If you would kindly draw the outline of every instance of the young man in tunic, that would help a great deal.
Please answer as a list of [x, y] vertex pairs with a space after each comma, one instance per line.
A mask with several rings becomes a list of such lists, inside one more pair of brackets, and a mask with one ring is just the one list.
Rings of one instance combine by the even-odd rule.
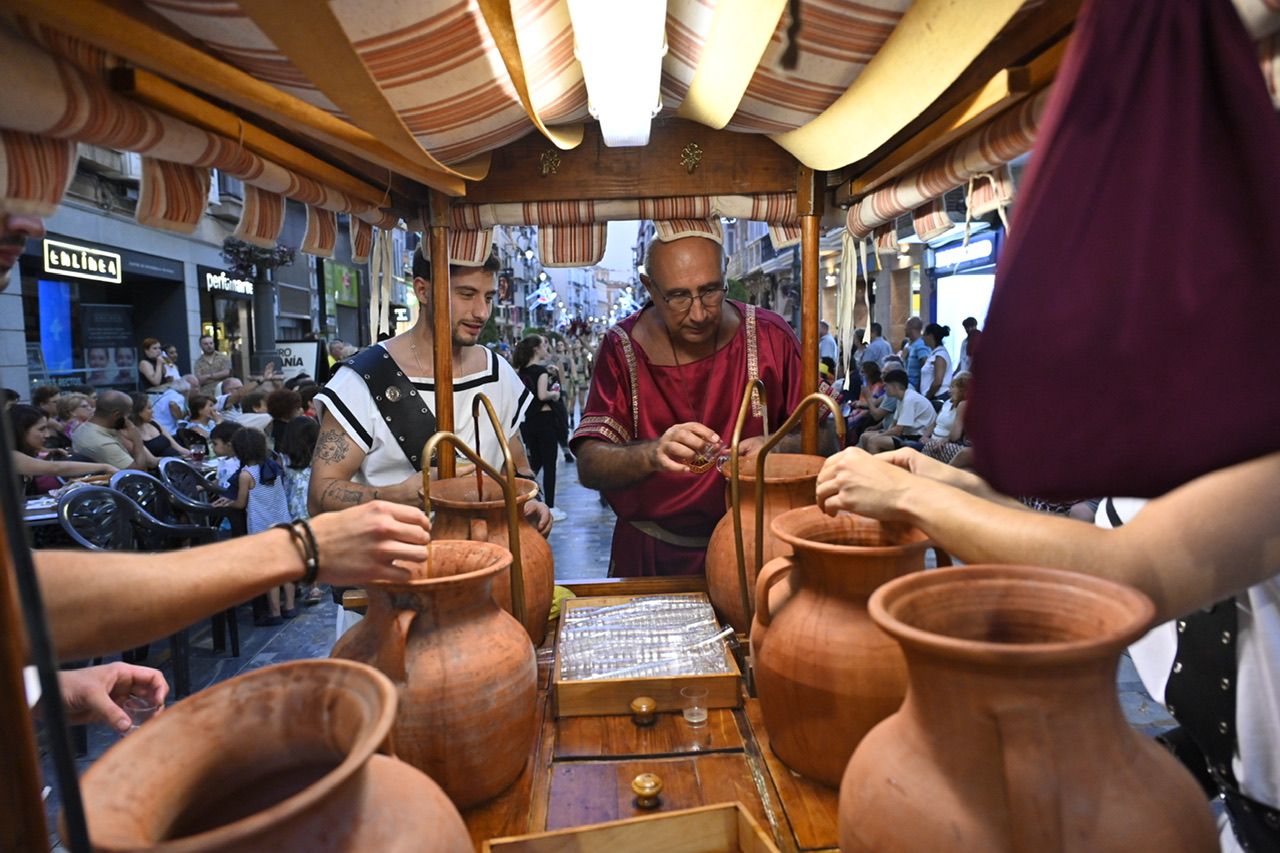
[[[421, 467], [430, 463], [417, 458], [426, 439], [434, 430], [435, 388], [431, 266], [420, 249], [413, 254], [414, 289], [421, 307], [417, 323], [407, 332], [380, 343], [341, 366], [317, 396], [325, 405], [313, 460], [308, 502], [312, 515], [377, 499], [421, 507]], [[532, 398], [510, 364], [477, 341], [490, 316], [496, 287], [496, 262], [492, 259], [482, 267], [450, 266], [450, 286], [455, 432], [466, 445], [478, 449], [470, 407], [476, 394], [483, 393], [493, 405], [501, 423], [519, 475], [533, 479], [517, 428]], [[502, 471], [504, 463], [498, 439], [486, 415], [482, 410], [478, 451], [488, 463]], [[524, 505], [525, 514], [542, 533], [550, 532], [551, 518], [547, 505], [532, 499]], [[383, 408], [411, 421], [389, 420]], [[375, 360], [361, 367], [361, 359], [371, 356]], [[373, 370], [380, 365], [388, 370], [381, 375]], [[410, 437], [416, 428], [423, 440]]]
[[[595, 361], [589, 397], [570, 445], [577, 457], [580, 482], [601, 491], [618, 516], [613, 536], [610, 575], [621, 576], [697, 574], [704, 570], [706, 542], [725, 510], [725, 479], [712, 463], [721, 447], [729, 444], [747, 379], [762, 379], [766, 388], [768, 425], [774, 430], [799, 403], [804, 389], [798, 340], [786, 322], [775, 313], [727, 299], [721, 244], [705, 236], [686, 236], [652, 243], [641, 279], [653, 302], [607, 331]], [[751, 455], [762, 445], [765, 407], [755, 400], [743, 432], [742, 455]]]

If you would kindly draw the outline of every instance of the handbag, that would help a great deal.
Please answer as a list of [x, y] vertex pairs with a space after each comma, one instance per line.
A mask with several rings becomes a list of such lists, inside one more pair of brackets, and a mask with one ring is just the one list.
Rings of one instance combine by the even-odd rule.
[[[1000, 264], [981, 346], [976, 353], [968, 419], [978, 472], [1002, 492], [1053, 498], [1092, 495], [1156, 496], [1210, 471], [1280, 450], [1280, 398], [1270, 371], [1277, 363], [1268, 322], [1280, 314], [1280, 288], [1273, 273], [1280, 251], [1280, 125], [1248, 36], [1230, 0], [1086, 0], [1049, 101]], [[1188, 418], [1187, 401], [1203, 397], [1207, 370], [1221, 417]]]

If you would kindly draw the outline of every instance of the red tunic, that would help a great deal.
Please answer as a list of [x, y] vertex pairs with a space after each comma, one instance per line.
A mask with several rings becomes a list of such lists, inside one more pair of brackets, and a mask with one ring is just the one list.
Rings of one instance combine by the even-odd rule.
[[[656, 365], [630, 335], [642, 312], [629, 316], [607, 332], [596, 358], [588, 401], [572, 441], [599, 440], [620, 444], [658, 439], [673, 424], [696, 421], [713, 429], [729, 443], [747, 378], [762, 378], [766, 388], [770, 429], [779, 426], [804, 397], [799, 343], [792, 328], [774, 312], [730, 300], [725, 303], [743, 317], [733, 338], [713, 355], [681, 366]], [[665, 540], [706, 540], [725, 511], [725, 480], [714, 467], [702, 474], [657, 472], [638, 484], [603, 494], [618, 516], [613, 538], [610, 573], [613, 577], [696, 574], [703, 572], [706, 546], [682, 547], [642, 531], [630, 522], [659, 524]], [[757, 403], [743, 430], [743, 438], [762, 435], [761, 408]]]

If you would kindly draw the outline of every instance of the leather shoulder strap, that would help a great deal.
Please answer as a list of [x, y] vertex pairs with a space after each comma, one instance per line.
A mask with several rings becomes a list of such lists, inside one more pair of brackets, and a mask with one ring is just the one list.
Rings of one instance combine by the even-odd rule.
[[365, 381], [381, 416], [404, 455], [417, 471], [422, 471], [421, 451], [426, 442], [437, 430], [437, 422], [433, 411], [384, 347], [370, 346], [344, 363], [359, 374]]

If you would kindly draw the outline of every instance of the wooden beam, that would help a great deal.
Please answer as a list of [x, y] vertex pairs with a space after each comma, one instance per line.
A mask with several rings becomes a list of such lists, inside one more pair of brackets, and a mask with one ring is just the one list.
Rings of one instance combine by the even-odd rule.
[[915, 168], [959, 139], [976, 131], [1027, 97], [1051, 83], [1065, 53], [1067, 42], [1065, 37], [1026, 65], [1002, 69], [985, 86], [900, 146], [869, 169], [842, 186], [836, 197], [839, 203], [854, 201]]
[[[820, 226], [823, 208], [825, 181], [824, 175], [801, 165], [797, 173], [797, 203], [801, 227], [801, 327], [802, 393], [806, 395], [817, 390], [819, 357], [820, 288], [819, 281]], [[817, 454], [819, 434], [818, 410], [811, 406], [802, 416], [802, 453]]]
[[291, 130], [362, 157], [449, 195], [465, 194], [465, 182], [456, 176], [445, 174], [420, 161], [413, 161], [387, 146], [370, 133], [278, 89], [170, 35], [158, 31], [99, 0], [64, 0], [52, 4], [37, 0], [2, 0], [2, 5], [27, 18], [80, 39], [142, 67], [245, 110], [266, 117]]
[[[763, 135], [714, 130], [691, 121], [673, 118], [654, 121], [648, 146], [632, 148], [605, 147], [596, 123], [587, 124], [582, 144], [569, 152], [557, 149], [536, 133], [494, 151], [490, 176], [467, 187], [467, 203], [491, 203], [593, 199], [600, 200], [681, 196], [794, 192], [797, 160]], [[692, 172], [682, 162], [687, 146], [695, 145], [701, 158]], [[543, 155], [556, 164], [554, 170], [543, 174]]]
[[269, 160], [371, 204], [382, 206], [389, 204], [386, 191], [364, 182], [281, 139], [245, 121], [234, 113], [220, 108], [148, 71], [124, 67], [111, 70], [110, 82], [113, 89], [181, 120], [224, 137], [240, 140], [245, 148]]
[[[426, 210], [431, 250], [433, 331], [433, 377], [435, 385], [435, 413], [438, 431], [453, 431], [455, 427], [452, 379], [452, 328], [449, 271], [449, 198], [434, 192]], [[442, 479], [456, 476], [456, 450], [446, 442], [437, 459], [438, 476]]]

